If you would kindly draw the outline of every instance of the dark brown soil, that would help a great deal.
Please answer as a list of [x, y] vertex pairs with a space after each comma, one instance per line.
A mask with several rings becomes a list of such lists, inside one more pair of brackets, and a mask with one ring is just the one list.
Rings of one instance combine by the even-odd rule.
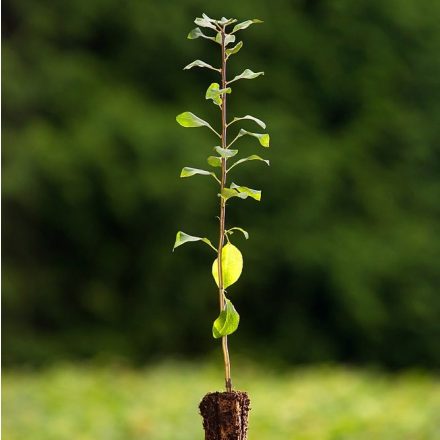
[[233, 391], [231, 392], [215, 392], [206, 394], [199, 405], [200, 412], [203, 418], [203, 427], [205, 431], [205, 440], [247, 440], [248, 419], [248, 415], [250, 408], [250, 401], [247, 392]]

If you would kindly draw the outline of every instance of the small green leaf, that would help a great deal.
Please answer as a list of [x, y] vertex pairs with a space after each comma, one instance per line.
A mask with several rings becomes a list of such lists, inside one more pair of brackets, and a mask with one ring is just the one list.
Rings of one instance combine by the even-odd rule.
[[200, 169], [198, 169], [190, 167], [184, 167], [181, 172], [180, 177], [182, 178], [189, 177], [193, 176], [197, 174], [202, 175], [210, 175], [216, 177], [215, 174], [215, 173]]
[[201, 60], [196, 60], [194, 61], [183, 68], [183, 70], [187, 70], [192, 68], [193, 67], [198, 67], [207, 68], [211, 69], [215, 71], [221, 72], [221, 69], [217, 68], [216, 68], [208, 64]]
[[262, 146], [268, 148], [270, 145], [270, 138], [269, 134], [265, 133], [255, 133], [247, 131], [248, 130], [241, 129], [236, 137], [240, 137], [245, 135], [249, 135], [257, 138]]
[[214, 132], [217, 136], [221, 138], [221, 135], [213, 129], [213, 127], [207, 122], [198, 117], [192, 113], [190, 112], [184, 112], [176, 116], [176, 121], [182, 126], [188, 128], [205, 126], [207, 127]]
[[176, 238], [175, 243], [173, 247], [173, 251], [175, 250], [174, 249], [188, 242], [201, 241], [209, 245], [213, 250], [217, 252], [217, 249], [214, 247], [209, 239], [200, 237], [192, 236], [187, 234], [182, 231], [178, 231], [176, 235]]
[[243, 42], [241, 41], [238, 43], [233, 47], [225, 50], [226, 53], [228, 57], [233, 54], [235, 54], [242, 48], [243, 44]]
[[261, 199], [261, 191], [252, 189], [244, 186], [239, 186], [232, 182], [230, 188], [224, 188], [221, 193], [221, 197], [227, 200], [233, 197], [238, 197], [242, 199], [246, 199], [246, 198], [250, 197], [258, 201], [262, 200]]
[[220, 89], [220, 85], [217, 83], [211, 83], [206, 92], [205, 97], [206, 99], [210, 99], [216, 104], [220, 106], [222, 104], [222, 100], [221, 96], [225, 93], [231, 93], [231, 90], [232, 91], [230, 87], [224, 89]]
[[249, 69], [245, 69], [240, 75], [238, 75], [235, 77], [230, 81], [228, 81], [228, 84], [240, 79], [253, 79], [261, 75], [264, 75], [264, 72], [253, 72], [253, 71]]
[[235, 156], [238, 152], [238, 150], [227, 149], [217, 146], [213, 148], [221, 157], [228, 158]]
[[221, 157], [211, 156], [210, 155], [207, 159], [207, 163], [212, 166], [215, 167], [221, 167], [222, 163]]
[[264, 129], [266, 128], [266, 124], [264, 122], [257, 118], [250, 115], [246, 115], [243, 117], [234, 117], [233, 121], [232, 121], [227, 125], [230, 125], [240, 120], [251, 120], [258, 124], [258, 125]]
[[249, 239], [249, 233], [245, 230], [242, 228], [238, 227], [234, 227], [225, 231], [226, 234], [228, 234], [232, 235], [234, 230], [238, 230], [238, 231], [242, 232], [246, 239]]
[[200, 29], [201, 28], [197, 27], [190, 31], [190, 32], [187, 37], [189, 39], [195, 39], [201, 37], [207, 39], [211, 39], [209, 40], [215, 41], [215, 38], [204, 34]]
[[234, 33], [238, 31], [239, 30], [245, 29], [250, 26], [250, 25], [259, 23], [263, 23], [264, 22], [258, 19], [253, 19], [251, 20], [247, 20], [238, 24], [234, 26], [232, 33]]
[[206, 14], [203, 14], [201, 19], [197, 17], [193, 22], [199, 26], [210, 28], [216, 30], [217, 30], [216, 26], [213, 23], [214, 20], [210, 19]]
[[[236, 282], [239, 278], [242, 272], [243, 266], [243, 258], [241, 253], [238, 248], [230, 243], [227, 243], [222, 249], [222, 263], [223, 287], [225, 289]], [[218, 258], [214, 260], [212, 267], [212, 274], [217, 285], [219, 284], [218, 275]]]
[[213, 337], [217, 339], [231, 334], [237, 330], [239, 323], [240, 317], [238, 313], [233, 305], [230, 300], [226, 299], [225, 308], [226, 309], [222, 310], [218, 318], [214, 321], [212, 331]]
[[[225, 34], [225, 46], [226, 46], [231, 43], [234, 43], [236, 39], [235, 35], [227, 34]], [[215, 41], [220, 44], [222, 43], [222, 36], [221, 32], [219, 32], [216, 34]]]
[[234, 167], [244, 162], [248, 161], [257, 160], [265, 162], [269, 167], [270, 163], [269, 160], [266, 160], [257, 155], [251, 155], [251, 156], [239, 160], [234, 163], [228, 170], [228, 172]]
[[235, 19], [228, 19], [224, 17], [222, 17], [221, 20], [216, 21], [219, 23], [219, 24], [224, 26], [230, 24], [237, 22], [237, 20]]

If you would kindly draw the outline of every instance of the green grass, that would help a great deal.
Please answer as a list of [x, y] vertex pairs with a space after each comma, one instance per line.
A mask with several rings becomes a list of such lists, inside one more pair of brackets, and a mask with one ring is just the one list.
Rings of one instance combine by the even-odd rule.
[[[126, 368], [64, 365], [38, 372], [6, 371], [3, 376], [3, 440], [189, 440], [204, 439], [197, 407], [202, 396], [222, 384], [222, 371], [205, 364], [166, 363], [142, 370], [134, 370]], [[247, 389], [252, 401], [249, 440], [307, 440], [311, 439], [352, 440], [431, 440], [440, 439], [440, 384], [436, 377], [414, 372], [394, 376], [339, 367], [311, 367], [280, 374], [247, 365], [238, 372], [236, 364], [235, 383], [241, 389]]]

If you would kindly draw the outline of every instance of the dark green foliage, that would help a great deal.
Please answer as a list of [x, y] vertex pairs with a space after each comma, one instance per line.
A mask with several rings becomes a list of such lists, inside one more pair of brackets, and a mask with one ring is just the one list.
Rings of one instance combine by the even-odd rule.
[[[186, 41], [188, 23], [207, 6], [205, 1], [130, 2], [78, 0], [74, 2], [9, 0], [3, 4], [3, 288], [4, 362], [38, 362], [65, 357], [116, 355], [140, 361], [160, 355], [204, 353], [212, 345], [205, 319], [216, 305], [216, 297], [205, 292], [212, 279], [202, 246], [171, 255], [170, 244], [177, 229], [216, 232], [217, 219], [202, 215], [216, 210], [215, 188], [201, 178], [180, 181], [176, 171], [188, 163], [203, 169], [208, 165], [197, 147], [192, 130], [180, 130], [173, 118], [186, 107], [203, 116], [214, 128], [218, 110], [193, 93], [200, 83], [211, 83], [217, 73], [197, 68], [182, 81], [181, 68], [197, 57], [216, 67], [219, 61], [204, 40]], [[258, 79], [258, 87], [243, 80], [227, 112], [239, 117], [249, 112], [267, 122], [276, 148], [270, 153], [272, 172], [259, 172], [258, 167], [242, 166], [240, 181], [271, 194], [258, 205], [236, 203], [229, 222], [247, 229], [254, 240], [241, 242], [247, 265], [232, 302], [247, 315], [233, 343], [289, 361], [337, 360], [380, 363], [394, 367], [409, 365], [440, 366], [440, 310], [440, 3], [425, 0], [349, 2], [319, 1], [272, 2], [256, 1], [209, 3], [208, 16], [262, 17], [264, 26], [246, 31], [240, 56], [231, 56], [228, 75], [232, 78], [249, 66], [256, 72], [264, 68], [271, 73]], [[205, 129], [197, 133], [197, 145], [210, 145], [212, 133]], [[244, 136], [242, 152], [254, 150], [256, 139]], [[241, 121], [250, 130], [256, 129], [254, 121]]]

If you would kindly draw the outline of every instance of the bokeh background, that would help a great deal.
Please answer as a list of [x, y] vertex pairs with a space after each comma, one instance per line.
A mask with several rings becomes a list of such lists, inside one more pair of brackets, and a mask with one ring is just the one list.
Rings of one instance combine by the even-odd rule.
[[[211, 337], [211, 325], [217, 314], [217, 295], [211, 273], [212, 251], [197, 243], [171, 251], [177, 229], [216, 240], [218, 202], [215, 184], [201, 176], [181, 181], [178, 176], [182, 166], [204, 167], [216, 141], [207, 129], [185, 130], [175, 123], [176, 114], [190, 110], [218, 127], [218, 109], [203, 98], [216, 73], [205, 69], [181, 70], [195, 58], [219, 65], [219, 47], [208, 40], [186, 40], [194, 18], [204, 12], [213, 17], [261, 18], [266, 22], [240, 32], [245, 47], [230, 59], [230, 76], [248, 68], [266, 71], [265, 77], [236, 83], [227, 107], [231, 116], [251, 114], [267, 122], [272, 148], [264, 151], [253, 138], [239, 140], [242, 155], [259, 154], [272, 161], [270, 169], [255, 161], [236, 170], [234, 181], [263, 190], [262, 202], [232, 200], [226, 222], [249, 230], [250, 240], [233, 235], [245, 258], [245, 272], [229, 293], [241, 316], [240, 330], [230, 339], [231, 352], [255, 363], [286, 368], [300, 364], [342, 363], [390, 371], [419, 368], [432, 373], [440, 366], [440, 3], [427, 0], [386, 1], [272, 0], [205, 2], [197, 0], [163, 2], [103, 0], [8, 0], [3, 2], [3, 127], [2, 137], [3, 365], [12, 372], [25, 366], [51, 368], [65, 362], [95, 362], [142, 367], [165, 359], [220, 360], [219, 346]], [[144, 438], [133, 434], [92, 438]], [[250, 121], [242, 127], [257, 131]]]

